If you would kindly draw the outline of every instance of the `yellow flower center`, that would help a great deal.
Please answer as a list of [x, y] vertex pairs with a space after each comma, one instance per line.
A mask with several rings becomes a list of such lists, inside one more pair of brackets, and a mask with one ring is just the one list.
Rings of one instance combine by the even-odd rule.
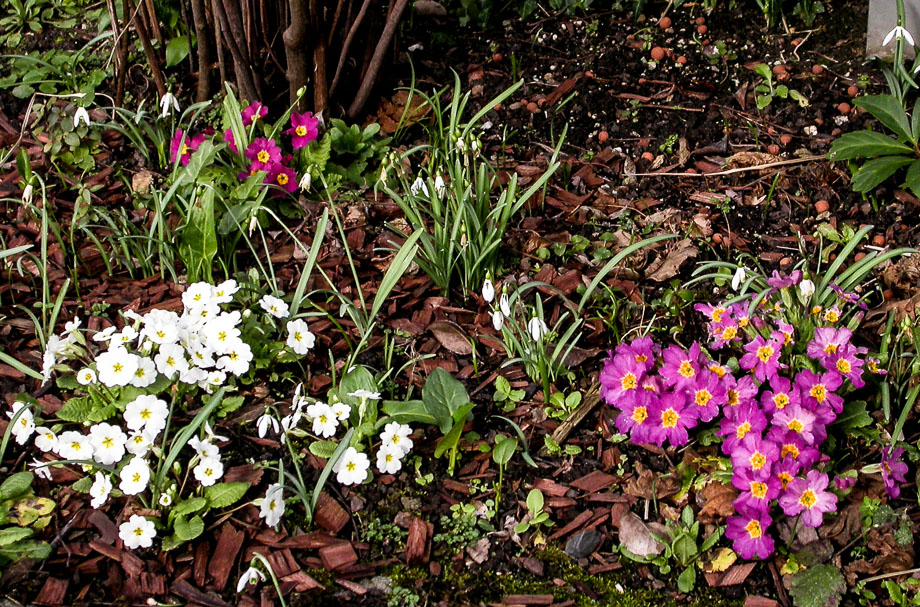
[[831, 355], [835, 354], [838, 348], [837, 344], [830, 343], [825, 346], [824, 350], [826, 354]]
[[778, 477], [781, 483], [782, 489], [786, 489], [791, 481], [794, 479], [791, 473], [785, 471], [778, 473]]
[[350, 472], [354, 472], [356, 469], [356, 465], [355, 463], [350, 461], [346, 465], [346, 469]]
[[647, 408], [643, 406], [635, 408], [630, 418], [637, 424], [642, 424], [647, 419], [648, 415]]
[[750, 539], [759, 539], [762, 535], [762, 529], [760, 523], [756, 520], [751, 520], [745, 527], [745, 529], [749, 535]]
[[718, 307], [713, 310], [711, 318], [716, 323], [720, 323], [723, 315], [726, 311], [725, 307]]
[[783, 393], [779, 393], [774, 395], [773, 402], [777, 409], [782, 409], [786, 407], [790, 402], [789, 396]]
[[677, 424], [680, 417], [678, 413], [671, 407], [663, 412], [661, 416], [662, 424], [663, 428], [674, 428]]
[[647, 356], [643, 354], [639, 354], [634, 357], [636, 362], [638, 363], [642, 363], [647, 362], [648, 358]]
[[138, 527], [134, 529], [134, 534], [136, 537], [140, 537], [144, 535], [144, 530], [139, 527]]
[[781, 453], [782, 457], [791, 456], [795, 459], [799, 458], [800, 452], [798, 447], [794, 444], [784, 444], [782, 448]]
[[845, 359], [839, 359], [836, 364], [836, 367], [839, 372], [845, 375], [850, 373], [852, 369], [849, 361]]
[[752, 470], [756, 471], [761, 469], [765, 466], [767, 462], [767, 458], [763, 454], [756, 450], [752, 455], [749, 460]]
[[799, 499], [799, 503], [803, 506], [809, 509], [815, 505], [817, 501], [817, 498], [814, 492], [810, 489], [804, 491]]
[[300, 342], [302, 338], [300, 332], [295, 332], [293, 336], [295, 340], [296, 341]]
[[180, 156], [184, 156], [188, 154], [189, 154], [190, 150], [189, 146], [185, 144], [183, 144], [182, 143]]
[[715, 365], [710, 367], [710, 371], [716, 374], [720, 379], [724, 377], [727, 372], [725, 368], [719, 365]]
[[722, 339], [725, 341], [729, 341], [735, 338], [737, 334], [737, 328], [733, 326], [730, 326], [725, 328], [722, 332]]
[[787, 427], [788, 429], [793, 431], [797, 433], [801, 433], [804, 427], [801, 421], [797, 419], [793, 419], [788, 422]]
[[758, 499], [764, 499], [766, 495], [768, 487], [764, 482], [755, 481], [750, 483], [750, 489], [753, 496]]
[[839, 319], [839, 313], [835, 310], [831, 309], [826, 312], [824, 317], [826, 321], [832, 323], [836, 323]]
[[774, 347], [767, 345], [758, 348], [756, 355], [761, 362], [766, 363], [772, 358], [775, 352]]
[[692, 378], [695, 374], [695, 372], [690, 361], [686, 360], [681, 363], [679, 370], [679, 374], [686, 378]]
[[738, 327], [741, 328], [745, 328], [749, 323], [749, 318], [745, 316], [738, 319]]
[[267, 163], [270, 159], [270, 154], [265, 150], [260, 150], [257, 154], [257, 160], [262, 163]]
[[107, 437], [103, 439], [102, 444], [104, 447], [108, 449], [113, 447], [114, 445], [114, 441], [111, 437]]
[[131, 476], [133, 482], [138, 483], [140, 482], [141, 478], [141, 477], [140, 473], [136, 472], [135, 472], [132, 477]]
[[746, 421], [737, 426], [736, 431], [736, 436], [739, 440], [744, 438], [745, 435], [751, 431], [752, 427], [749, 422]]
[[815, 316], [819, 315], [821, 312], [823, 308], [820, 306], [814, 306], [811, 310], [811, 314]]
[[122, 364], [120, 363], [115, 363], [112, 368], [115, 373], [120, 373], [122, 372], [124, 368]]
[[707, 405], [709, 401], [713, 398], [712, 394], [707, 389], [704, 389], [696, 391], [695, 396], [695, 401], [696, 405], [702, 407]]
[[818, 403], [822, 403], [825, 401], [827, 392], [825, 387], [821, 384], [817, 384], [811, 388], [809, 393]]
[[295, 128], [295, 134], [300, 137], [303, 137], [307, 135], [307, 130], [305, 126], [299, 126]]
[[623, 391], [635, 389], [637, 385], [637, 378], [634, 373], [628, 372], [621, 380], [621, 386]]
[[735, 406], [740, 404], [740, 395], [738, 391], [731, 388], [728, 392], [728, 397], [727, 401], [729, 406]]
[[285, 173], [279, 173], [276, 178], [277, 183], [282, 186], [286, 185], [289, 181], [289, 176]]

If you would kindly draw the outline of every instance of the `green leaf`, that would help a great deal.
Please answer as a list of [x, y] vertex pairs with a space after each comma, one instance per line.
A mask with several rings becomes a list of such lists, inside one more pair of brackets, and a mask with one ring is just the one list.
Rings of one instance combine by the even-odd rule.
[[326, 165], [330, 157], [331, 147], [331, 140], [330, 133], [328, 132], [320, 139], [312, 142], [300, 152], [303, 158], [304, 166], [309, 167], [314, 176], [325, 172]]
[[454, 413], [461, 407], [471, 401], [464, 386], [446, 371], [441, 368], [436, 368], [427, 379], [422, 391], [422, 399], [427, 409], [436, 419], [442, 433], [446, 433], [450, 430]]
[[215, 414], [218, 418], [223, 418], [240, 408], [244, 404], [245, 400], [243, 396], [234, 396], [223, 399]]
[[915, 160], [907, 170], [905, 178], [905, 186], [916, 196], [920, 196], [920, 160]]
[[33, 530], [28, 528], [14, 527], [10, 527], [8, 528], [0, 529], [0, 546], [7, 546], [13, 543], [29, 537], [33, 534]]
[[82, 493], [89, 493], [94, 482], [94, 478], [89, 476], [84, 476], [76, 481], [71, 485], [71, 489], [77, 492]]
[[862, 428], [871, 425], [873, 421], [867, 410], [867, 403], [864, 401], [854, 401], [848, 403], [844, 406], [843, 410], [836, 420], [835, 425], [847, 432], [857, 428]]
[[772, 74], [771, 69], [768, 65], [764, 64], [758, 64], [754, 66], [753, 70], [765, 80], [771, 83], [772, 79]]
[[29, 491], [34, 478], [34, 473], [28, 472], [21, 472], [10, 475], [0, 486], [0, 501], [4, 501], [17, 498], [23, 495]]
[[900, 101], [894, 95], [873, 95], [871, 96], [860, 96], [853, 101], [856, 106], [866, 110], [888, 128], [896, 134], [901, 141], [909, 141], [916, 146], [917, 140], [912, 134], [907, 115]]
[[204, 522], [200, 516], [194, 516], [190, 521], [181, 516], [176, 518], [173, 528], [176, 536], [180, 541], [185, 542], [196, 538], [202, 534], [204, 530]]
[[437, 458], [441, 457], [447, 451], [456, 447], [462, 434], [463, 424], [457, 424], [452, 426], [448, 432], [444, 436], [437, 444], [433, 455]]
[[205, 489], [204, 494], [208, 501], [210, 508], [225, 508], [234, 504], [242, 498], [250, 487], [250, 483], [244, 482], [227, 482], [223, 483], [219, 483]]
[[68, 400], [56, 413], [57, 418], [63, 421], [72, 422], [81, 424], [89, 420], [92, 415], [94, 405], [91, 399], [87, 397], [76, 397]]
[[337, 442], [326, 440], [312, 442], [309, 446], [309, 449], [312, 454], [322, 459], [329, 459], [335, 451], [338, 445]]
[[208, 505], [208, 500], [202, 497], [192, 497], [190, 498], [179, 502], [174, 506], [173, 511], [178, 516], [183, 517], [189, 514], [200, 511]]
[[185, 59], [189, 53], [189, 41], [188, 37], [183, 35], [170, 40], [166, 47], [165, 56], [166, 54], [166, 67], [168, 68], [177, 65]]
[[679, 576], [677, 582], [679, 590], [684, 593], [688, 593], [692, 592], [695, 585], [696, 575], [695, 567], [691, 566], [683, 570], [683, 571]]
[[862, 193], [866, 193], [871, 191], [880, 184], [890, 177], [901, 168], [915, 161], [914, 159], [901, 156], [882, 156], [884, 157], [874, 159], [868, 161], [853, 174], [851, 186], [854, 191]]
[[813, 566], [798, 573], [791, 578], [789, 591], [793, 598], [796, 607], [835, 607], [839, 604], [843, 594], [846, 590], [846, 584], [842, 574], [837, 568], [829, 564], [822, 564]]
[[506, 465], [510, 460], [518, 446], [518, 442], [517, 438], [509, 437], [502, 435], [497, 435], [495, 446], [493, 450], [492, 457], [493, 461], [500, 466]]
[[182, 229], [182, 241], [180, 245], [180, 254], [186, 264], [189, 282], [211, 279], [211, 269], [218, 247], [214, 206], [215, 189], [208, 187], [189, 205], [185, 225]]
[[542, 493], [539, 489], [532, 489], [528, 494], [526, 502], [528, 510], [535, 515], [543, 511], [544, 504], [544, 497]]
[[429, 425], [438, 425], [438, 421], [427, 409], [423, 401], [419, 400], [412, 400], [408, 401], [382, 401], [381, 410], [393, 420], [403, 424], [418, 423]]
[[874, 158], [891, 155], [901, 156], [913, 154], [913, 150], [909, 147], [884, 134], [867, 130], [863, 130], [844, 134], [833, 142], [828, 156], [829, 160], [846, 160], [864, 158]]

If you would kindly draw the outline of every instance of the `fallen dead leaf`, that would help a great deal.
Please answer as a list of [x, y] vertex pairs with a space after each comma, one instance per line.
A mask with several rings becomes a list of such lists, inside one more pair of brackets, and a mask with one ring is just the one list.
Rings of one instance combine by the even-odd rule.
[[734, 514], [735, 510], [733, 503], [739, 493], [730, 485], [724, 485], [718, 482], [711, 482], [702, 489], [697, 498], [702, 500], [703, 504], [698, 516], [698, 520], [702, 523], [708, 523], [720, 521]]
[[450, 321], [444, 320], [434, 322], [429, 325], [429, 329], [441, 345], [452, 353], [460, 355], [468, 355], [472, 353], [472, 345], [470, 339], [462, 329], [456, 324]]
[[688, 260], [697, 256], [699, 252], [699, 250], [690, 239], [684, 239], [677, 243], [675, 247], [664, 258], [660, 257], [648, 267], [646, 278], [656, 282], [664, 282], [672, 278], [678, 274], [682, 265]]
[[629, 512], [620, 518], [619, 535], [620, 541], [628, 551], [640, 557], [644, 557], [661, 554], [665, 547], [653, 537], [650, 529], [635, 513]]

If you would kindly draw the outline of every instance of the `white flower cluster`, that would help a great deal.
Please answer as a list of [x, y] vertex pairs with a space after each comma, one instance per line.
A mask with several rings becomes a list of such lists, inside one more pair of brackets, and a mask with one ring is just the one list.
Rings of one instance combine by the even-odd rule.
[[[507, 293], [503, 290], [500, 296], [498, 307], [493, 308], [492, 317], [492, 323], [495, 330], [500, 331], [503, 327], [506, 319], [510, 319], [511, 315], [510, 299]], [[543, 319], [535, 315], [528, 321], [527, 330], [533, 341], [538, 342], [549, 332], [549, 330]], [[494, 298], [495, 292], [494, 286], [491, 280], [487, 278], [483, 283], [482, 292], [483, 299], [488, 303], [492, 302]]]

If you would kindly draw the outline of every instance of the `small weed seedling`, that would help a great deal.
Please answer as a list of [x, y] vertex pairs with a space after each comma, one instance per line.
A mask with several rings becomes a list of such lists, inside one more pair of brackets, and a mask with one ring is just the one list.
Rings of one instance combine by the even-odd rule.
[[807, 107], [809, 103], [808, 99], [798, 91], [793, 89], [789, 89], [785, 84], [774, 85], [772, 72], [770, 67], [765, 64], [759, 64], [754, 67], [754, 71], [763, 78], [763, 82], [754, 88], [757, 109], [762, 110], [769, 106], [773, 101], [775, 97], [783, 99], [790, 98], [798, 102], [801, 107]]

